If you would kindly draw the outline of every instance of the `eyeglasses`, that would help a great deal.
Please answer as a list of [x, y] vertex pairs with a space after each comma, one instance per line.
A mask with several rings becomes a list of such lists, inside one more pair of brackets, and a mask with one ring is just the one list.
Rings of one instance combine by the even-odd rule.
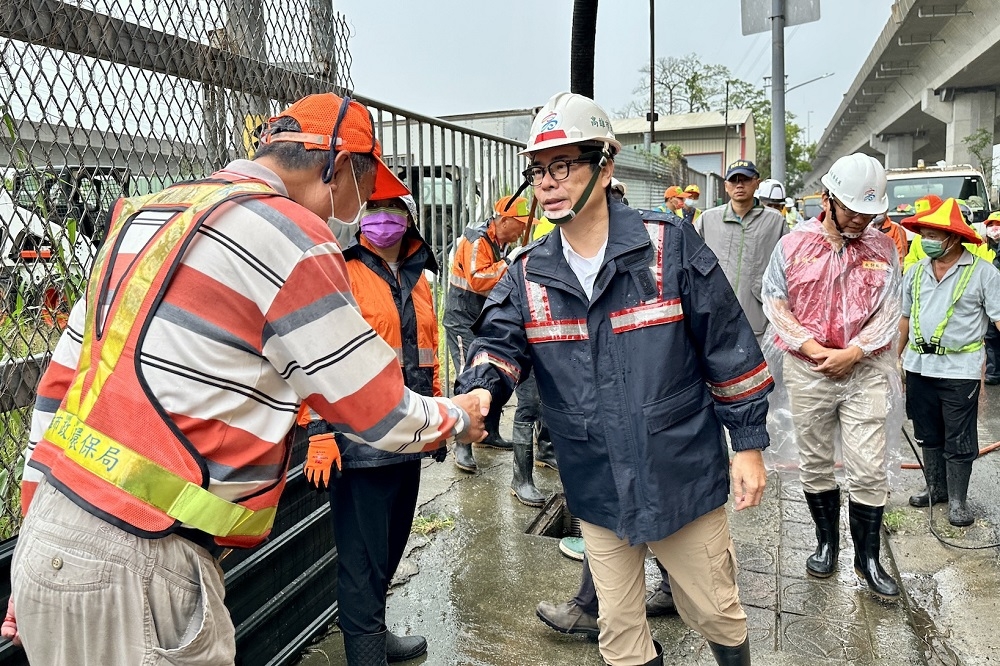
[[872, 221], [876, 216], [875, 214], [864, 214], [858, 213], [848, 208], [836, 198], [831, 196], [830, 198], [837, 207], [850, 219], [859, 219], [860, 221], [868, 223]]
[[556, 181], [563, 181], [569, 177], [571, 166], [575, 164], [596, 164], [601, 155], [600, 150], [581, 154], [579, 158], [570, 160], [558, 159], [551, 162], [546, 166], [533, 165], [524, 170], [522, 174], [532, 187], [539, 186], [547, 173]]
[[752, 182], [756, 178], [749, 177], [739, 174], [738, 174], [728, 178], [727, 182], [734, 185]]

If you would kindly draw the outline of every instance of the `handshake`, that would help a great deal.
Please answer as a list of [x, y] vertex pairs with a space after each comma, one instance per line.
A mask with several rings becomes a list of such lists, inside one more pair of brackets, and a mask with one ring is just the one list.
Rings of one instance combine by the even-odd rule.
[[490, 409], [492, 398], [489, 392], [481, 388], [476, 388], [468, 393], [452, 396], [451, 401], [466, 412], [469, 418], [469, 422], [465, 430], [456, 435], [457, 440], [462, 443], [472, 443], [482, 441], [487, 436], [484, 420]]

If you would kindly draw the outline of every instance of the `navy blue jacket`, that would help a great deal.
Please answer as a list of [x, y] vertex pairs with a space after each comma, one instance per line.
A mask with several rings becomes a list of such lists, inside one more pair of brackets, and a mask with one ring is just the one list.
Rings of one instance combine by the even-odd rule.
[[542, 415], [550, 430], [570, 511], [583, 520], [607, 528], [633, 544], [659, 540], [725, 503], [729, 494], [729, 464], [721, 424], [729, 428], [733, 450], [764, 449], [769, 443], [766, 427], [767, 397], [774, 384], [753, 333], [716, 258], [691, 225], [674, 216], [638, 210], [610, 202], [609, 241], [590, 301], [563, 256], [561, 233], [551, 233], [531, 246], [514, 264], [488, 297], [469, 354], [469, 365], [455, 383], [460, 393], [479, 387], [489, 390], [494, 400], [505, 404], [518, 380], [533, 367], [542, 401]]

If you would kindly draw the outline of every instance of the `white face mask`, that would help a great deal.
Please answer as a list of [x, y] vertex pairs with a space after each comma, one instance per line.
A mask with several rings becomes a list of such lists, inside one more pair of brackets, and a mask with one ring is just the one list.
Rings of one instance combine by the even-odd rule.
[[991, 226], [986, 228], [986, 234], [989, 239], [995, 241], [1000, 241], [1000, 226]]
[[357, 198], [359, 204], [357, 213], [351, 221], [345, 222], [337, 218], [335, 213], [334, 202], [332, 191], [328, 189], [331, 201], [331, 214], [328, 218], [327, 222], [337, 241], [341, 248], [345, 248], [353, 242], [360, 227], [360, 222], [366, 211], [367, 207], [367, 201], [361, 201], [360, 192], [354, 170], [353, 164], [351, 164], [351, 172]]

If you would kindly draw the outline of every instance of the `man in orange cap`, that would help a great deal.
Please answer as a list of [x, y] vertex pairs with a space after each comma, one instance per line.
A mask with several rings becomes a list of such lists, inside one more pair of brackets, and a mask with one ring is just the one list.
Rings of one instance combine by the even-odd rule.
[[[22, 508], [26, 514], [14, 558], [11, 601], [21, 614], [20, 627], [5, 621], [2, 634], [22, 641], [30, 663], [58, 666], [152, 663], [166, 659], [185, 664], [232, 664], [236, 660], [234, 627], [224, 604], [224, 581], [216, 561], [225, 549], [254, 547], [269, 537], [289, 460], [287, 436], [302, 401], [354, 440], [397, 453], [435, 451], [451, 434], [470, 440], [483, 436], [478, 401], [465, 395], [450, 399], [420, 395], [405, 388], [397, 355], [356, 310], [345, 263], [333, 231], [356, 221], [369, 198], [387, 199], [407, 192], [382, 163], [370, 113], [362, 104], [327, 93], [304, 98], [273, 119], [253, 161], [235, 160], [205, 180], [175, 184], [162, 192], [117, 202], [105, 250], [94, 266], [89, 298], [78, 301], [38, 388], [22, 486]], [[330, 441], [310, 443], [305, 476], [328, 480], [337, 451]], [[370, 638], [369, 653], [385, 646], [385, 631]]]
[[[522, 235], [528, 220], [528, 203], [523, 197], [503, 196], [494, 203], [494, 215], [482, 225], [467, 228], [456, 244], [450, 272], [449, 288], [443, 320], [450, 353], [456, 374], [464, 368], [466, 353], [474, 338], [472, 327], [479, 316], [489, 294], [506, 271], [509, 263], [506, 257], [508, 246]], [[500, 410], [499, 406], [487, 419], [486, 428], [489, 434], [482, 444], [494, 448], [509, 450], [513, 447], [501, 437], [499, 432]], [[475, 472], [477, 468], [470, 444], [458, 444], [455, 449], [456, 465], [464, 471]]]
[[685, 203], [691, 195], [683, 190], [680, 186], [674, 185], [667, 188], [664, 193], [664, 203], [655, 209], [660, 212], [671, 213], [688, 222], [693, 221], [693, 211], [686, 208]]
[[947, 502], [949, 522], [956, 526], [970, 526], [974, 518], [966, 503], [973, 462], [979, 451], [977, 423], [981, 373], [984, 361], [984, 338], [990, 325], [1000, 326], [1000, 273], [993, 265], [970, 252], [962, 243], [982, 244], [977, 234], [966, 222], [956, 200], [950, 198], [936, 206], [902, 220], [902, 227], [921, 234], [923, 250], [926, 254], [904, 277], [903, 306], [899, 352], [904, 355], [907, 412], [914, 425], [914, 434], [923, 451], [923, 464], [927, 485], [926, 491], [910, 497], [910, 505], [918, 506]]

